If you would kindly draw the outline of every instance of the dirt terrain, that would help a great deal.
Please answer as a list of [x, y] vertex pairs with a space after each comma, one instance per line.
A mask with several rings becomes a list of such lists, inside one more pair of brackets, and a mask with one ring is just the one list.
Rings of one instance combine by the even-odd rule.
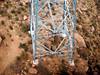
[[99, 75], [100, 73], [100, 13], [100, 1], [98, 0], [77, 0], [77, 25], [76, 30], [77, 30], [75, 35], [76, 45], [74, 57], [75, 61], [75, 66], [70, 66], [66, 61], [64, 57], [63, 59], [60, 57], [47, 57], [47, 60], [43, 59], [43, 63], [42, 61], [38, 66], [33, 65], [32, 62], [32, 44], [30, 34], [28, 33], [29, 29], [29, 4], [28, 0], [0, 0], [0, 75]]

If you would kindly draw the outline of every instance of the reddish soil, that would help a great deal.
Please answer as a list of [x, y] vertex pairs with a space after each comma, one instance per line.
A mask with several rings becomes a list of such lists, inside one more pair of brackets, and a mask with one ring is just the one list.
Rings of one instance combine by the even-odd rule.
[[29, 28], [29, 22], [28, 18], [29, 14], [29, 6], [28, 0], [14, 0], [16, 1], [10, 0], [0, 0], [0, 75], [100, 75], [100, 13], [100, 1], [98, 0], [85, 0], [87, 1], [82, 0], [78, 0], [77, 3], [77, 25], [76, 29], [77, 31], [75, 35], [76, 42], [75, 54], [74, 58], [75, 60], [75, 66], [70, 66], [67, 62], [65, 58], [59, 57], [47, 57], [47, 60], [44, 58], [43, 62], [39, 63], [39, 65], [37, 66], [33, 65], [32, 62], [32, 46], [31, 38], [28, 32]]

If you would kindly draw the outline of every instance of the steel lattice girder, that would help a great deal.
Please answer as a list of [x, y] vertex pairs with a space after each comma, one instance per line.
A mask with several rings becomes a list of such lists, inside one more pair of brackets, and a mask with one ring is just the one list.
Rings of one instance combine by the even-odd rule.
[[[47, 56], [52, 55], [62, 55], [60, 56], [64, 55], [66, 56], [69, 63], [72, 64], [73, 62], [73, 57], [74, 41], [74, 35], [76, 24], [76, 0], [31, 0], [30, 15], [30, 32], [32, 39], [33, 56], [33, 61], [35, 65], [37, 59]], [[54, 40], [56, 39], [54, 38], [59, 38], [59, 40], [56, 40], [59, 41], [57, 45], [53, 43], [57, 42]], [[49, 43], [49, 47], [48, 45]]]

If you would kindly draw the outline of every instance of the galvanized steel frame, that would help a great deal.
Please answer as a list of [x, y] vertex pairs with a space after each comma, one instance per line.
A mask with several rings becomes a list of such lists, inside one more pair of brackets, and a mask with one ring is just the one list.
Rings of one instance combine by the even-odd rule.
[[[56, 33], [60, 31], [58, 30], [60, 30], [62, 37], [66, 38], [67, 36], [68, 41], [68, 45], [65, 46], [68, 47], [67, 54], [67, 56], [66, 56], [69, 63], [70, 64], [72, 64], [74, 60], [73, 58], [74, 46], [74, 33], [76, 30], [76, 0], [70, 0], [73, 3], [71, 7], [73, 8], [72, 11], [73, 9], [73, 14], [71, 13], [70, 8], [68, 1], [68, 0], [63, 0], [63, 18], [61, 23], [62, 24], [58, 26], [58, 29], [54, 22], [52, 13], [51, 8], [50, 2], [51, 3], [58, 3], [58, 5], [60, 0], [55, 0], [53, 1], [49, 0], [43, 1], [45, 0], [40, 0], [44, 2], [43, 8], [44, 7], [46, 3], [48, 5], [48, 9], [51, 17], [53, 29], [50, 29], [44, 25], [43, 27], [44, 27], [49, 30], [53, 33]], [[48, 56], [49, 55], [56, 54], [61, 55], [62, 53], [58, 50], [62, 43], [63, 43], [64, 39], [63, 39], [55, 51], [53, 51], [49, 49], [45, 46], [42, 44], [43, 45], [39, 46], [40, 50], [40, 54], [37, 55], [37, 45], [38, 45], [36, 41], [39, 40], [37, 39], [43, 36], [38, 36], [38, 33], [37, 33], [39, 30], [39, 21], [40, 19], [38, 14], [42, 7], [39, 5], [39, 0], [31, 0], [30, 3], [31, 4], [30, 11], [30, 32], [32, 39], [33, 56], [33, 61], [35, 65], [36, 61], [37, 58], [38, 60], [38, 56], [42, 58], [44, 56], [43, 51], [42, 49], [44, 48], [48, 50], [46, 55]], [[69, 25], [67, 21], [69, 21], [71, 26], [71, 29], [69, 29]], [[70, 19], [66, 20], [68, 17], [66, 16], [69, 16], [69, 18]], [[52, 36], [55, 34], [51, 34]], [[62, 30], [61, 28], [62, 26]]]

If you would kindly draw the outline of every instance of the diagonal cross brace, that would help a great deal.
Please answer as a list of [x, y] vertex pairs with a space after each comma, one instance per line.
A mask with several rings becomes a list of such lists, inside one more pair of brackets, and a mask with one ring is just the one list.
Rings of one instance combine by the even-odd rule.
[[[62, 16], [63, 18], [60, 25], [58, 26], [56, 26], [55, 21], [53, 17], [54, 15], [52, 13], [52, 8], [51, 3], [55, 4], [56, 3], [60, 5], [60, 0], [53, 0], [55, 1], [49, 0], [50, 1], [45, 0], [41, 0], [42, 1], [41, 3], [43, 4], [43, 8], [42, 5], [39, 4], [40, 0], [32, 0], [31, 0], [30, 4], [31, 2], [30, 18], [30, 32], [32, 39], [33, 56], [33, 60], [35, 65], [37, 61], [35, 60], [39, 57], [38, 56], [36, 53], [38, 51], [37, 48], [38, 43], [36, 42], [40, 40], [37, 40], [38, 36], [39, 38], [38, 34], [40, 32], [41, 32], [42, 26], [43, 27], [44, 27], [49, 31], [51, 31], [53, 36], [56, 34], [59, 34], [59, 31], [61, 35], [59, 35], [68, 40], [68, 44], [69, 45], [65, 46], [66, 45], [62, 46], [64, 42], [65, 41], [61, 41], [61, 42], [58, 46], [54, 52], [53, 51], [49, 51], [49, 55], [51, 52], [51, 54], [55, 54], [56, 51], [56, 53], [60, 51], [58, 50], [61, 46], [61, 48], [65, 47], [64, 48], [66, 47], [67, 51], [68, 54], [67, 55], [69, 64], [73, 64], [73, 59], [74, 61], [73, 57], [74, 43], [74, 35], [76, 24], [76, 0], [70, 0], [72, 1], [72, 5], [70, 5], [68, 4], [68, 0], [63, 0], [63, 8], [62, 6], [63, 12], [63, 16]], [[49, 26], [44, 24], [48, 24], [43, 22], [45, 21], [42, 21], [43, 20], [38, 17], [40, 17], [39, 15], [39, 11], [40, 13], [42, 9], [46, 7], [47, 4], [48, 7], [48, 11], [51, 17], [52, 24], [54, 28], [52, 29], [51, 29], [46, 26]], [[43, 51], [41, 47], [48, 48], [46, 49], [52, 50], [47, 47], [43, 45], [41, 45], [40, 50], [40, 56], [43, 56]], [[71, 6], [73, 9], [74, 14], [71, 13], [70, 8]], [[42, 23], [40, 27], [41, 27], [40, 29], [39, 27], [39, 22], [37, 21], [41, 20], [41, 22]], [[38, 29], [36, 28], [39, 28], [39, 30], [39, 31], [37, 31]], [[43, 37], [42, 35], [39, 37]], [[57, 29], [55, 28], [58, 27]], [[65, 52], [66, 52], [66, 51], [62, 51]], [[54, 32], [55, 34], [53, 34]], [[61, 52], [61, 49], [60, 50]]]

